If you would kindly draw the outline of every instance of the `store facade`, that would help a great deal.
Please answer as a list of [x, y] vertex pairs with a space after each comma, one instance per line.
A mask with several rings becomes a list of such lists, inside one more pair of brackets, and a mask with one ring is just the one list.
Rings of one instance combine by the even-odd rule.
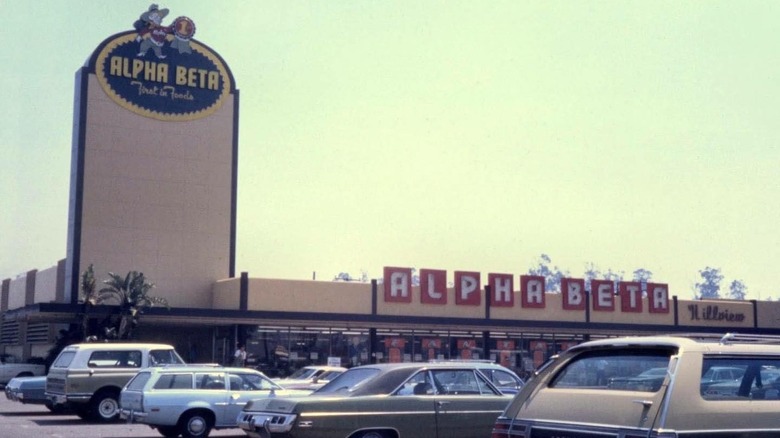
[[[2, 280], [0, 352], [43, 358], [62, 332], [78, 322], [82, 309], [78, 279], [90, 265], [98, 275], [141, 271], [156, 284], [154, 295], [167, 299], [171, 308], [151, 308], [142, 314], [138, 340], [172, 343], [187, 361], [227, 363], [237, 343], [246, 344], [249, 363], [273, 374], [286, 374], [303, 365], [328, 363], [352, 366], [369, 363], [465, 359], [492, 360], [526, 373], [555, 353], [583, 341], [600, 337], [640, 334], [731, 331], [780, 334], [780, 302], [679, 301], [665, 283], [614, 283], [605, 280], [563, 279], [560, 293], [547, 293], [543, 278], [513, 273], [487, 273], [420, 268], [418, 285], [410, 267], [385, 267], [382, 277], [368, 283], [264, 279], [236, 273], [236, 220], [238, 183], [239, 93], [231, 69], [217, 52], [195, 38], [195, 20], [177, 13], [165, 24], [169, 11], [154, 5], [142, 12], [136, 27], [105, 38], [76, 73], [67, 253], [57, 265]], [[108, 304], [94, 308], [95, 318], [117, 310]]]

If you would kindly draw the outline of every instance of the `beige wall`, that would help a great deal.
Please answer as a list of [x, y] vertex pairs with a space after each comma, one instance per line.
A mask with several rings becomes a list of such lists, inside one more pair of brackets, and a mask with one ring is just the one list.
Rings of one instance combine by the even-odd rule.
[[10, 281], [8, 300], [8, 309], [10, 310], [26, 306], [25, 302], [28, 279], [28, 275], [24, 274]]
[[215, 283], [213, 288], [212, 309], [227, 309], [234, 310], [240, 308], [240, 278], [232, 278], [234, 279], [221, 280]]
[[34, 303], [56, 302], [56, 295], [58, 276], [58, 266], [54, 266], [36, 273]]
[[346, 283], [330, 282], [265, 279], [250, 278], [248, 288], [248, 310], [257, 310], [304, 312], [341, 313], [371, 314], [371, 283]]
[[759, 327], [776, 327], [780, 326], [780, 301], [774, 301], [770, 302], [766, 301], [759, 301], [757, 308], [757, 318]]
[[156, 286], [151, 295], [167, 298], [173, 307], [209, 307], [212, 303], [212, 287], [215, 281], [229, 277], [231, 215], [233, 127], [233, 95], [229, 96], [214, 114], [197, 120], [182, 122], [165, 122], [137, 115], [119, 106], [105, 94], [93, 74], [88, 79], [85, 149], [80, 273], [93, 263], [97, 279], [105, 279], [109, 271], [124, 275], [131, 270], [142, 271]]

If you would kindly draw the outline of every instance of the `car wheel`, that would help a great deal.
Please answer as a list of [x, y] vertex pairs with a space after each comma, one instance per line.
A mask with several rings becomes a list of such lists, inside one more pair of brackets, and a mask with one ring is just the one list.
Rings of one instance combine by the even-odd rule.
[[358, 435], [357, 434], [357, 438], [389, 438], [389, 435], [385, 434], [384, 432], [378, 431], [368, 431], [363, 433]]
[[94, 396], [92, 402], [91, 409], [94, 419], [101, 422], [111, 422], [116, 421], [119, 417], [119, 406], [117, 394], [110, 391], [102, 391]]
[[163, 437], [170, 438], [175, 438], [179, 436], [180, 435], [179, 430], [176, 426], [159, 426], [158, 425], [157, 430]]
[[206, 411], [195, 411], [186, 413], [180, 419], [178, 426], [179, 431], [183, 438], [204, 438], [208, 436], [213, 425], [213, 420], [211, 414]]

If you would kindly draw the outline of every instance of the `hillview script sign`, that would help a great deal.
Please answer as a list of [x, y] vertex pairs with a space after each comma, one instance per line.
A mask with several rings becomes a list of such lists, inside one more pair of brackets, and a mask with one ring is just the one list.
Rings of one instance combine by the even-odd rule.
[[[584, 278], [562, 278], [561, 283], [562, 305], [564, 310], [582, 311], [586, 309], [587, 294], [590, 295], [591, 308], [595, 311], [614, 312], [618, 306], [621, 312], [636, 313], [643, 312], [665, 314], [670, 312], [668, 285], [659, 283], [647, 283], [647, 310], [644, 309], [643, 293], [639, 282], [621, 282], [617, 291], [613, 282], [609, 280], [590, 280], [591, 290], [586, 292]], [[412, 268], [392, 267], [384, 267], [384, 301], [388, 303], [412, 303]], [[447, 271], [434, 269], [421, 269], [419, 273], [420, 277], [420, 304], [444, 305], [448, 304]], [[482, 306], [481, 277], [479, 272], [463, 271], [454, 271], [454, 305], [475, 306]], [[519, 275], [520, 296], [518, 305], [522, 308], [542, 309], [546, 307], [545, 292], [545, 280], [544, 276]], [[490, 307], [515, 307], [514, 276], [510, 274], [488, 273]]]

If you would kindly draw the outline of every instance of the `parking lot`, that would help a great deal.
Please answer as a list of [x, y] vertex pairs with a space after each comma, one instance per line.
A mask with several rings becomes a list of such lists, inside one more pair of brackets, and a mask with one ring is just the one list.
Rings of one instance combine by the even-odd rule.
[[[160, 434], [146, 425], [132, 425], [124, 423], [103, 424], [89, 423], [84, 422], [74, 415], [55, 415], [42, 405], [27, 405], [7, 400], [4, 395], [0, 395], [0, 435], [4, 438], [59, 437], [90, 438], [105, 438], [109, 437], [118, 438], [155, 437], [161, 438]], [[247, 436], [238, 429], [226, 429], [211, 432], [210, 436], [221, 437], [243, 438]]]

